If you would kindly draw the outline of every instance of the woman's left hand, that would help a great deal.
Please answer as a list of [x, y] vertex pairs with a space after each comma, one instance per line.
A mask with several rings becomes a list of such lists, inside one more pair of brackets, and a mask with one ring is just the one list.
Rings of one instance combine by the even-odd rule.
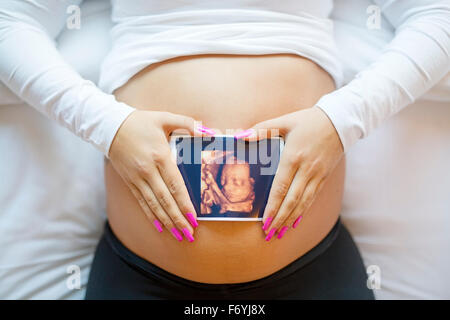
[[251, 128], [253, 134], [243, 139], [253, 141], [272, 136], [271, 131], [277, 131], [285, 140], [285, 145], [282, 153], [277, 171], [274, 178], [263, 217], [263, 229], [267, 235], [265, 239], [269, 241], [276, 232], [280, 239], [290, 226], [295, 228], [303, 215], [308, 209], [321, 189], [326, 178], [336, 166], [343, 155], [343, 148], [338, 134], [326, 114], [319, 107], [313, 107], [284, 115], [276, 118], [261, 122]]

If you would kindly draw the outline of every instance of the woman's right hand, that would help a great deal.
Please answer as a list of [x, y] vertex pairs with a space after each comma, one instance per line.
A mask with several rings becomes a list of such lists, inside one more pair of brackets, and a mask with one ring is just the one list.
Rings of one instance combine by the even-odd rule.
[[119, 129], [110, 148], [109, 157], [114, 168], [122, 178], [138, 201], [143, 211], [152, 224], [162, 233], [162, 225], [170, 231], [177, 240], [182, 241], [182, 233], [191, 243], [193, 239], [194, 227], [199, 226], [196, 220], [197, 216], [181, 174], [171, 152], [169, 142], [169, 136], [172, 131], [182, 129], [192, 136], [202, 136], [202, 133], [196, 131], [196, 121], [192, 118], [167, 112], [137, 110], [132, 112]]

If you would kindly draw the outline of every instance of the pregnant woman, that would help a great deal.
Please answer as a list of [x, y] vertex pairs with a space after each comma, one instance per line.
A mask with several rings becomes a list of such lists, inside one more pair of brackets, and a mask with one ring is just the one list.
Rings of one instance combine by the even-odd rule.
[[[49, 1], [9, 2], [1, 12], [0, 31], [7, 40], [0, 50], [7, 60], [1, 70], [2, 80], [27, 102], [53, 117], [84, 139], [96, 146], [110, 159], [105, 162], [108, 222], [94, 258], [86, 295], [88, 299], [136, 298], [141, 299], [245, 298], [276, 299], [372, 299], [373, 295], [366, 285], [365, 269], [358, 251], [349, 234], [339, 220], [344, 179], [344, 151], [378, 122], [399, 110], [412, 96], [408, 90], [430, 86], [439, 80], [443, 68], [428, 65], [425, 83], [414, 68], [425, 64], [402, 65], [398, 62], [414, 60], [388, 51], [379, 66], [341, 89], [341, 74], [333, 42], [332, 25], [328, 18], [332, 5], [332, 1], [253, 1], [113, 1], [113, 46], [103, 65], [100, 82], [101, 91], [91, 83], [84, 81], [64, 63], [48, 39], [48, 34], [56, 36], [64, 22], [51, 12], [64, 13], [69, 5], [80, 1]], [[196, 214], [175, 163], [171, 162], [168, 138], [173, 130], [184, 129], [194, 135], [232, 132], [240, 135], [247, 128], [251, 139], [257, 139], [264, 130], [278, 129], [285, 138], [286, 143], [264, 214], [263, 222], [242, 222], [196, 221]], [[402, 68], [401, 77], [389, 76], [390, 87], [380, 78], [379, 69], [391, 71], [392, 64]], [[431, 41], [433, 57], [443, 65], [447, 60], [441, 46]], [[34, 46], [47, 49], [32, 57], [29, 53]], [[29, 25], [29, 29], [15, 28], [11, 21]]]
[[[184, 279], [211, 284], [248, 282], [271, 275], [302, 256], [321, 242], [337, 222], [343, 189], [344, 168], [343, 161], [324, 186], [324, 190], [296, 229], [288, 230], [281, 240], [265, 241], [266, 235], [260, 222], [236, 222], [200, 221], [198, 227], [190, 226], [186, 214], [195, 212], [192, 205], [180, 206], [178, 210], [171, 199], [161, 201], [162, 193], [153, 198], [151, 192], [147, 197], [151, 209], [146, 216], [137, 201], [112, 164], [108, 162], [105, 167], [108, 221], [113, 232], [123, 245], [137, 255], [166, 271]], [[310, 60], [293, 55], [241, 56], [207, 56], [203, 55], [173, 59], [147, 67], [115, 92], [117, 99], [141, 110], [163, 111], [185, 115], [197, 119], [216, 132], [224, 132], [228, 129], [248, 128], [256, 123], [312, 106], [322, 95], [333, 90], [334, 84], [329, 74]], [[162, 164], [170, 155], [166, 146], [160, 150], [159, 171], [163, 175], [176, 164]], [[120, 130], [127, 130], [127, 125], [132, 125], [133, 117], [140, 115], [137, 111], [127, 119]], [[159, 233], [152, 223], [156, 217], [166, 229]], [[184, 241], [178, 242], [171, 231], [174, 226], [180, 235], [186, 236]], [[177, 179], [174, 194], [184, 191], [184, 186]], [[158, 167], [149, 171], [149, 185], [155, 178], [151, 176], [158, 171]], [[110, 263], [104, 260], [98, 271]], [[172, 223], [163, 221], [167, 217], [172, 217]], [[289, 153], [290, 136], [285, 151]], [[118, 143], [129, 144], [118, 139], [112, 144]], [[360, 278], [360, 284], [364, 286], [365, 280]], [[111, 161], [116, 156], [112, 150]], [[188, 241], [192, 234], [194, 241]], [[286, 157], [286, 162], [294, 160]], [[153, 147], [148, 146], [146, 153]], [[90, 278], [95, 285], [96, 279]], [[177, 213], [171, 214], [171, 208]]]
[[[296, 136], [295, 126], [309, 125], [317, 112], [321, 114], [318, 130], [327, 129], [341, 149], [338, 136], [320, 108], [302, 115], [295, 112], [314, 106], [320, 97], [334, 90], [340, 79], [339, 66], [333, 44], [331, 24], [326, 18], [331, 7], [289, 3], [255, 4], [249, 7], [223, 2], [192, 3], [181, 9], [176, 3], [157, 9], [149, 5], [136, 6], [130, 2], [116, 0], [112, 19], [117, 23], [112, 31], [114, 46], [104, 63], [100, 81], [100, 88], [115, 94], [116, 99], [138, 109], [124, 122], [112, 144], [109, 161], [105, 166], [108, 225], [93, 262], [87, 293], [89, 299], [126, 297], [147, 298], [291, 298], [338, 297], [371, 298], [371, 291], [367, 289], [365, 271], [360, 257], [348, 234], [338, 222], [344, 181], [344, 161], [329, 176], [311, 210], [303, 212], [296, 202], [286, 202], [279, 212], [275, 200], [282, 195], [294, 200], [300, 190], [290, 190], [281, 183], [274, 182], [271, 201], [263, 222], [245, 222], [195, 221], [196, 214], [174, 164], [170, 162], [167, 136], [173, 128], [173, 114], [188, 116], [178, 121], [192, 131], [194, 124], [191, 119], [199, 120], [215, 133], [229, 133], [232, 129], [237, 134], [263, 121], [290, 114], [278, 120], [275, 129], [288, 136], [277, 180], [290, 175], [298, 189], [306, 182], [289, 165], [299, 163], [294, 144], [309, 143]], [[133, 133], [143, 117], [149, 118], [148, 136], [153, 142], [139, 145], [141, 152], [156, 164], [142, 167], [144, 180], [130, 176], [132, 184], [126, 184], [127, 174], [117, 160], [126, 152], [131, 162], [133, 156], [126, 149], [137, 141]], [[298, 227], [281, 233], [282, 226], [292, 226], [299, 215], [305, 215]], [[296, 14], [291, 14], [292, 6], [298, 7]], [[161, 55], [168, 59], [154, 63]], [[312, 166], [309, 170], [320, 170]]]

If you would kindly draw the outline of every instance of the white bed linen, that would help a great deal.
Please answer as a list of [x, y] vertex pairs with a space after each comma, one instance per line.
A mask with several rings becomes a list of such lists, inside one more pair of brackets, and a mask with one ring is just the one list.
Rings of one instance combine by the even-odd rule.
[[[93, 251], [102, 229], [104, 218], [104, 192], [102, 170], [102, 155], [89, 145], [22, 103], [0, 84], [0, 215], [0, 298], [15, 299], [79, 299], [83, 297]], [[450, 117], [449, 94], [450, 82], [448, 77], [426, 95], [429, 100], [421, 99], [388, 121], [367, 138], [358, 142], [348, 153], [346, 186], [344, 198], [343, 220], [353, 234], [367, 266], [378, 265], [381, 269], [381, 290], [374, 291], [378, 299], [400, 298], [450, 298], [450, 280], [445, 275], [450, 266], [448, 255], [450, 243], [450, 169]], [[346, 80], [350, 80], [355, 73], [375, 59], [380, 52], [380, 48], [392, 38], [392, 31], [383, 19], [382, 30], [368, 30], [366, 26], [368, 1], [352, 0], [337, 0], [335, 4], [336, 32], [344, 63]], [[108, 50], [109, 0], [87, 0], [82, 6], [82, 28], [78, 30], [64, 30], [58, 40], [63, 56], [87, 79], [97, 82], [100, 62]], [[81, 290], [69, 290], [66, 285], [67, 277], [66, 268], [71, 265], [81, 266], [82, 286]]]

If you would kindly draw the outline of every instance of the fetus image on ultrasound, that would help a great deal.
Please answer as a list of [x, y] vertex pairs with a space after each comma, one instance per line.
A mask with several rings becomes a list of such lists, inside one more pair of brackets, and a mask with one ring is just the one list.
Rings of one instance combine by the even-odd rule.
[[254, 186], [255, 182], [250, 173], [250, 165], [245, 161], [237, 159], [232, 152], [228, 152], [215, 150], [213, 151], [202, 151], [201, 176], [201, 214], [211, 214], [213, 205], [219, 207], [219, 213], [223, 214], [226, 212], [234, 212], [251, 213], [253, 210], [253, 204], [255, 197]]

